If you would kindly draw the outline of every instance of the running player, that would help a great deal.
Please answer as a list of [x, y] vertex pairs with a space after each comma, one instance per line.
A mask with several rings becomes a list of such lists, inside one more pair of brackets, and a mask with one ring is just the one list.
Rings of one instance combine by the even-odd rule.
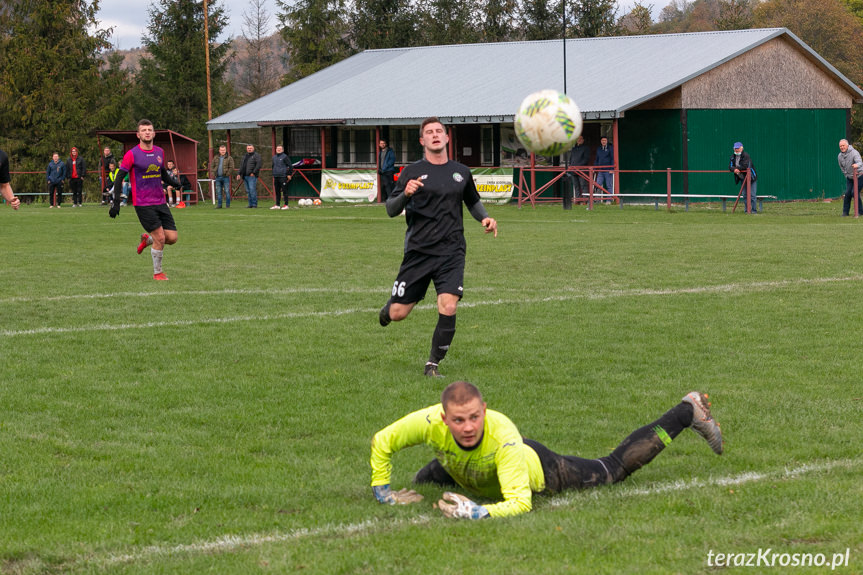
[[143, 119], [138, 122], [137, 133], [139, 144], [127, 152], [122, 159], [115, 182], [113, 202], [109, 212], [110, 217], [114, 218], [119, 214], [121, 205], [122, 183], [127, 173], [130, 177], [132, 203], [145, 232], [141, 236], [141, 241], [137, 249], [138, 255], [150, 244], [155, 280], [168, 280], [162, 270], [163, 246], [175, 244], [178, 238], [176, 226], [163, 192], [162, 181], [178, 189], [181, 185], [165, 168], [165, 154], [163, 149], [154, 145], [155, 130], [151, 121]]
[[374, 437], [371, 450], [372, 486], [374, 495], [383, 504], [405, 504], [420, 501], [422, 496], [412, 490], [391, 491], [390, 487], [391, 459], [396, 450], [424, 443], [434, 450], [436, 458], [417, 473], [413, 482], [460, 487], [482, 497], [499, 501], [488, 505], [479, 505], [461, 494], [446, 492], [436, 506], [445, 516], [470, 519], [510, 516], [530, 511], [532, 507], [532, 493], [555, 493], [568, 489], [583, 489], [620, 482], [653, 459], [687, 426], [704, 438], [716, 454], [723, 451], [721, 430], [711, 415], [707, 395], [694, 391], [655, 421], [634, 431], [609, 455], [596, 460], [557, 454], [538, 442], [523, 438], [514, 424], [502, 413], [487, 409], [479, 390], [468, 382], [458, 381], [449, 385], [442, 394], [441, 403], [413, 412], [380, 431]]
[[402, 171], [394, 191], [386, 203], [386, 211], [391, 218], [405, 212], [407, 224], [404, 256], [389, 300], [379, 313], [380, 324], [385, 327], [392, 321], [400, 321], [406, 318], [417, 303], [424, 298], [430, 282], [434, 281], [437, 294], [438, 321], [433, 334], [429, 359], [424, 368], [425, 376], [441, 377], [438, 366], [447, 353], [455, 334], [457, 305], [462, 296], [466, 246], [464, 234], [462, 204], [466, 205], [472, 216], [484, 226], [485, 232], [497, 234], [497, 221], [490, 217], [482, 204], [469, 168], [448, 158], [447, 146], [449, 141], [446, 127], [436, 118], [428, 118], [421, 123], [420, 142], [424, 149], [424, 158], [408, 166]]
[[8, 157], [6, 153], [0, 150], [0, 193], [2, 196], [14, 210], [18, 210], [21, 201], [15, 196], [10, 183], [11, 182]]

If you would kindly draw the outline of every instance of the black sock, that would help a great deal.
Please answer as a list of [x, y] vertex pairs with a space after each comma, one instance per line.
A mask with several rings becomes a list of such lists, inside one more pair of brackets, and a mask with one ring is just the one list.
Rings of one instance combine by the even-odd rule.
[[615, 482], [623, 479], [651, 461], [655, 457], [678, 435], [687, 427], [691, 425], [693, 413], [691, 404], [682, 402], [668, 411], [655, 421], [632, 432], [607, 458], [601, 458], [611, 469], [609, 470]]
[[432, 344], [429, 358], [429, 362], [437, 364], [445, 357], [454, 337], [456, 325], [456, 315], [448, 316], [439, 313], [438, 321], [432, 337]]

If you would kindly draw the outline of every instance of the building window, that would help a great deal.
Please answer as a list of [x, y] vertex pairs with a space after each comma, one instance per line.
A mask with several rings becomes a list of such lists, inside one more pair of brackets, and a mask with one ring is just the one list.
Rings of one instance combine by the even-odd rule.
[[348, 128], [339, 130], [337, 153], [338, 167], [372, 167], [376, 165], [376, 159], [375, 130], [366, 128]]
[[307, 157], [320, 157], [321, 151], [320, 128], [292, 128], [290, 131], [290, 149], [286, 151], [292, 156]]
[[394, 127], [390, 129], [390, 145], [394, 150], [397, 165], [405, 165], [416, 161], [423, 158], [423, 149], [419, 142], [419, 131], [418, 127]]
[[480, 127], [481, 141], [481, 166], [494, 166], [494, 133], [493, 126], [489, 125], [484, 125]]

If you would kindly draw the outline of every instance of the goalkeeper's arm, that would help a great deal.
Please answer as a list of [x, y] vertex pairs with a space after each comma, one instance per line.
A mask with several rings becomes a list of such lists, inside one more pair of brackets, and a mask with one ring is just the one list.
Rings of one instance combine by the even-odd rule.
[[113, 192], [113, 198], [112, 205], [109, 211], [109, 216], [114, 219], [119, 213], [121, 200], [123, 181], [128, 173], [129, 172], [119, 167], [114, 183]]

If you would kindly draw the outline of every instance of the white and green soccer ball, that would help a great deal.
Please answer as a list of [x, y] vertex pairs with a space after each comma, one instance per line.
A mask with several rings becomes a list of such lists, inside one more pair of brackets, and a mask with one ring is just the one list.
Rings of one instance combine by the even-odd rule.
[[572, 148], [582, 131], [582, 119], [580, 111], [574, 101], [566, 95], [555, 90], [543, 90], [528, 95], [523, 101], [516, 115], [514, 124], [516, 136], [527, 150], [536, 154], [549, 157], [560, 155]]

